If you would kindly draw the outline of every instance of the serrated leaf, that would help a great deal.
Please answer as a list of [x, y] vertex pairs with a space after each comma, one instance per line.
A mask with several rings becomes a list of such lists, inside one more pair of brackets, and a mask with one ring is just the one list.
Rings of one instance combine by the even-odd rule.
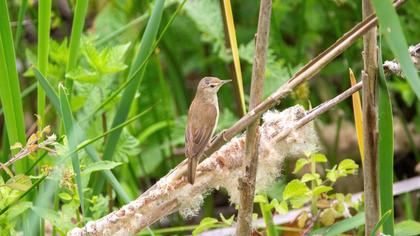
[[31, 187], [32, 183], [29, 177], [30, 176], [22, 175], [24, 174], [19, 174], [11, 178], [7, 181], [5, 185], [12, 189], [18, 190], [21, 191], [25, 191], [29, 189]]
[[323, 163], [327, 162], [327, 158], [324, 154], [318, 153], [314, 154], [311, 155], [311, 160], [312, 162]]
[[292, 172], [295, 173], [296, 173], [300, 171], [305, 165], [309, 163], [309, 160], [308, 160], [304, 158], [301, 158], [297, 160], [294, 171]]
[[87, 168], [82, 171], [82, 175], [87, 175], [93, 172], [97, 171], [106, 170], [110, 170], [122, 164], [121, 162], [107, 161], [99, 161], [89, 165]]
[[78, 67], [77, 69], [70, 71], [66, 74], [66, 77], [73, 80], [83, 83], [97, 83], [100, 79], [99, 74], [95, 71], [88, 70], [81, 67]]
[[312, 194], [315, 196], [319, 196], [322, 193], [324, 193], [332, 190], [333, 188], [329, 186], [326, 186], [323, 185], [316, 187], [312, 190]]
[[286, 186], [283, 193], [283, 200], [287, 200], [294, 197], [298, 196], [302, 196], [309, 192], [309, 190], [307, 186], [299, 180], [295, 179], [291, 181], [286, 185]]

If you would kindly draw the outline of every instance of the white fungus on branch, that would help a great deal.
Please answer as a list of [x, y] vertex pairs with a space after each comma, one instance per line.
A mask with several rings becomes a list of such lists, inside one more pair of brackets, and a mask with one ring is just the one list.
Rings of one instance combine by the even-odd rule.
[[[229, 142], [197, 166], [196, 184], [190, 185], [184, 176], [179, 178], [179, 168], [175, 168], [172, 172], [161, 179], [149, 190], [130, 203], [98, 220], [88, 222], [84, 228], [75, 228], [67, 235], [133, 235], [165, 216], [178, 210], [185, 218], [197, 214], [205, 195], [214, 189], [225, 188], [229, 194], [231, 203], [235, 204], [239, 203], [238, 178], [243, 175], [242, 161], [244, 160], [245, 144], [245, 135], [240, 135]], [[307, 113], [301, 106], [294, 106], [281, 112], [269, 111], [263, 115], [263, 124], [259, 127], [261, 136], [259, 148], [259, 160], [256, 183], [256, 192], [261, 192], [273, 183], [280, 174], [283, 160], [287, 156], [293, 156], [300, 155], [304, 152], [315, 152], [318, 148], [317, 138], [312, 123], [307, 124], [298, 129], [294, 128], [299, 120]], [[283, 131], [287, 131], [287, 137], [280, 139], [276, 138], [280, 134], [284, 135]]]

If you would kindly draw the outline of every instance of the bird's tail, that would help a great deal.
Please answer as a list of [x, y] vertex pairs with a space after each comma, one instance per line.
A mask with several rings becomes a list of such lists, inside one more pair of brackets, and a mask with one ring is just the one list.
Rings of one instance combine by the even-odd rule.
[[189, 159], [188, 157], [188, 182], [192, 185], [193, 185], [195, 180], [196, 169], [198, 162], [198, 160], [199, 159], [190, 157]]

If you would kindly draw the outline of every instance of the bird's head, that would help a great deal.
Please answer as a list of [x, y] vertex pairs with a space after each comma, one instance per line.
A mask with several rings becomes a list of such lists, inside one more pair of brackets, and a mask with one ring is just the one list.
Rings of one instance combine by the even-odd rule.
[[231, 81], [232, 80], [221, 80], [215, 77], [205, 77], [199, 82], [198, 89], [197, 87], [198, 92], [210, 93], [214, 94], [217, 93], [221, 86]]

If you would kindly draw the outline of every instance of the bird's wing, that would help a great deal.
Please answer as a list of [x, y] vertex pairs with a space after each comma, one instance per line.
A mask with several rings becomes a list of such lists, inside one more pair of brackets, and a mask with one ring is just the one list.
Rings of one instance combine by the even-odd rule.
[[[213, 133], [216, 123], [218, 116], [217, 108], [211, 105], [198, 107], [193, 103], [191, 106], [189, 113], [189, 119], [187, 123], [187, 127], [185, 139], [186, 139], [186, 156], [190, 158], [194, 158], [200, 156], [206, 147]], [[191, 120], [194, 119], [194, 122]]]

